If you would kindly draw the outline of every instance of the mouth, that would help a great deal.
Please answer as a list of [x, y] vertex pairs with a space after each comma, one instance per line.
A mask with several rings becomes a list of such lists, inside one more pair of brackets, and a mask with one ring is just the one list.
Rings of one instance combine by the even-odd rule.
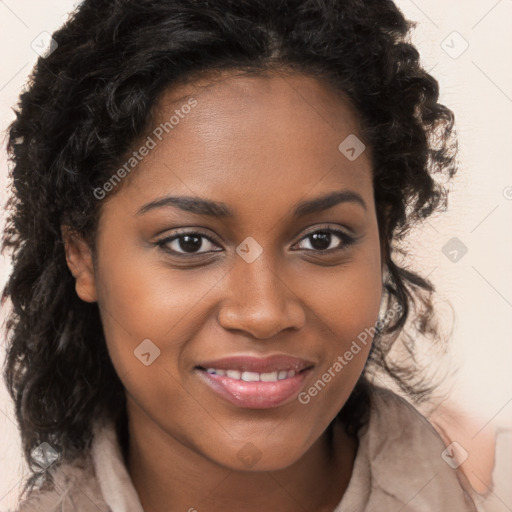
[[301, 388], [306, 377], [314, 366], [312, 362], [302, 359], [281, 355], [264, 358], [260, 358], [249, 356], [231, 357], [212, 361], [205, 361], [195, 367], [203, 381], [215, 393], [232, 404], [242, 408], [261, 409], [273, 408], [290, 402], [296, 397]]

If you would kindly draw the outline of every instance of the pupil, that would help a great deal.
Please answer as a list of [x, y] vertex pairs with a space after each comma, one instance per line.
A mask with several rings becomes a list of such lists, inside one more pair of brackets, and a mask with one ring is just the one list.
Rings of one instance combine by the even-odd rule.
[[201, 237], [185, 235], [180, 238], [179, 246], [180, 245], [181, 250], [193, 252], [201, 248], [202, 243], [201, 242]]
[[311, 244], [315, 249], [320, 250], [327, 250], [330, 245], [331, 239], [331, 234], [326, 232], [319, 232], [311, 235], [312, 240]]

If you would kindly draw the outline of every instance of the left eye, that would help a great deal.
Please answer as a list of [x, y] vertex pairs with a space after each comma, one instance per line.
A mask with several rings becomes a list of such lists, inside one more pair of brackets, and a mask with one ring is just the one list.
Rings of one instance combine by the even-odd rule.
[[[302, 249], [311, 250], [316, 252], [320, 252], [334, 250], [342, 250], [346, 248], [354, 242], [354, 238], [339, 230], [323, 229], [310, 233], [300, 241], [302, 242], [306, 241], [310, 247], [302, 247]], [[337, 238], [341, 243], [336, 241]]]

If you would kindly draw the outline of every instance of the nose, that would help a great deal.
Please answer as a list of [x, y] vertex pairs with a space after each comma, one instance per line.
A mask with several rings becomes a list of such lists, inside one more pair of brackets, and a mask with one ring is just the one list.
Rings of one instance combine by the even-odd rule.
[[300, 299], [293, 290], [293, 283], [286, 282], [284, 276], [279, 276], [279, 271], [268, 260], [263, 257], [264, 253], [252, 263], [247, 263], [241, 258], [235, 264], [226, 283], [229, 296], [222, 302], [218, 315], [218, 320], [221, 326], [228, 330], [242, 331], [246, 335], [259, 339], [269, 339], [285, 329], [301, 329], [304, 325], [306, 316], [305, 311]]

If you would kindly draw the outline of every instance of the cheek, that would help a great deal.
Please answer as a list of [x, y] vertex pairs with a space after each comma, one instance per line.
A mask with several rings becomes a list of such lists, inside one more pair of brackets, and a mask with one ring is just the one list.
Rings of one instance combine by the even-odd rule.
[[307, 305], [315, 314], [311, 317], [311, 322], [318, 322], [325, 331], [327, 336], [336, 340], [337, 350], [343, 350], [344, 346], [368, 328], [374, 326], [377, 319], [381, 301], [382, 287], [380, 260], [371, 249], [363, 251], [346, 265], [334, 268], [329, 273], [324, 269], [316, 270], [314, 275], [304, 284], [301, 292], [307, 299]]
[[331, 335], [343, 340], [357, 336], [364, 329], [373, 325], [377, 319], [381, 298], [381, 286], [378, 274], [373, 277], [369, 273], [359, 276], [352, 275], [340, 275], [325, 281], [328, 286], [328, 292], [316, 296], [314, 290], [309, 294], [311, 307], [315, 309], [318, 313], [317, 317], [331, 333]]
[[372, 344], [381, 301], [382, 287], [380, 268], [380, 259], [374, 257], [374, 253], [367, 251], [367, 259], [362, 257], [347, 266], [346, 272], [337, 268], [330, 276], [326, 274], [315, 281], [315, 286], [310, 288], [308, 296], [311, 308], [315, 308], [311, 322], [317, 322], [324, 335], [320, 349], [322, 353], [322, 364], [315, 376], [297, 399], [304, 407], [306, 416], [316, 417], [320, 423], [330, 422], [344, 405], [363, 370]]
[[127, 389], [143, 395], [151, 387], [154, 393], [161, 389], [170, 391], [180, 384], [180, 365], [184, 367], [187, 344], [200, 330], [211, 314], [209, 295], [224, 274], [222, 270], [199, 271], [172, 269], [152, 254], [153, 249], [141, 249], [127, 242], [127, 237], [111, 238], [105, 236], [99, 247], [97, 277], [98, 302], [109, 353], [116, 371]]
[[167, 416], [169, 411], [174, 411], [164, 423], [172, 424], [171, 418], [176, 417], [176, 411], [181, 411], [181, 416], [190, 416], [190, 404], [180, 368], [183, 364], [182, 355], [188, 342], [204, 320], [205, 296], [218, 280], [216, 276], [172, 270], [157, 262], [148, 262], [149, 258], [128, 247], [123, 251], [122, 245], [110, 246], [104, 242], [99, 259], [101, 263], [97, 273], [98, 302], [108, 349], [113, 365], [130, 399], [153, 417]]
[[98, 301], [101, 307], [111, 314], [124, 327], [125, 331], [138, 338], [152, 336], [164, 342], [171, 332], [180, 331], [190, 318], [195, 317], [196, 311], [202, 308], [208, 293], [218, 280], [215, 273], [208, 272], [203, 274], [172, 270], [156, 263], [140, 262], [134, 261], [129, 263], [125, 262], [114, 267], [102, 281], [98, 294]]

